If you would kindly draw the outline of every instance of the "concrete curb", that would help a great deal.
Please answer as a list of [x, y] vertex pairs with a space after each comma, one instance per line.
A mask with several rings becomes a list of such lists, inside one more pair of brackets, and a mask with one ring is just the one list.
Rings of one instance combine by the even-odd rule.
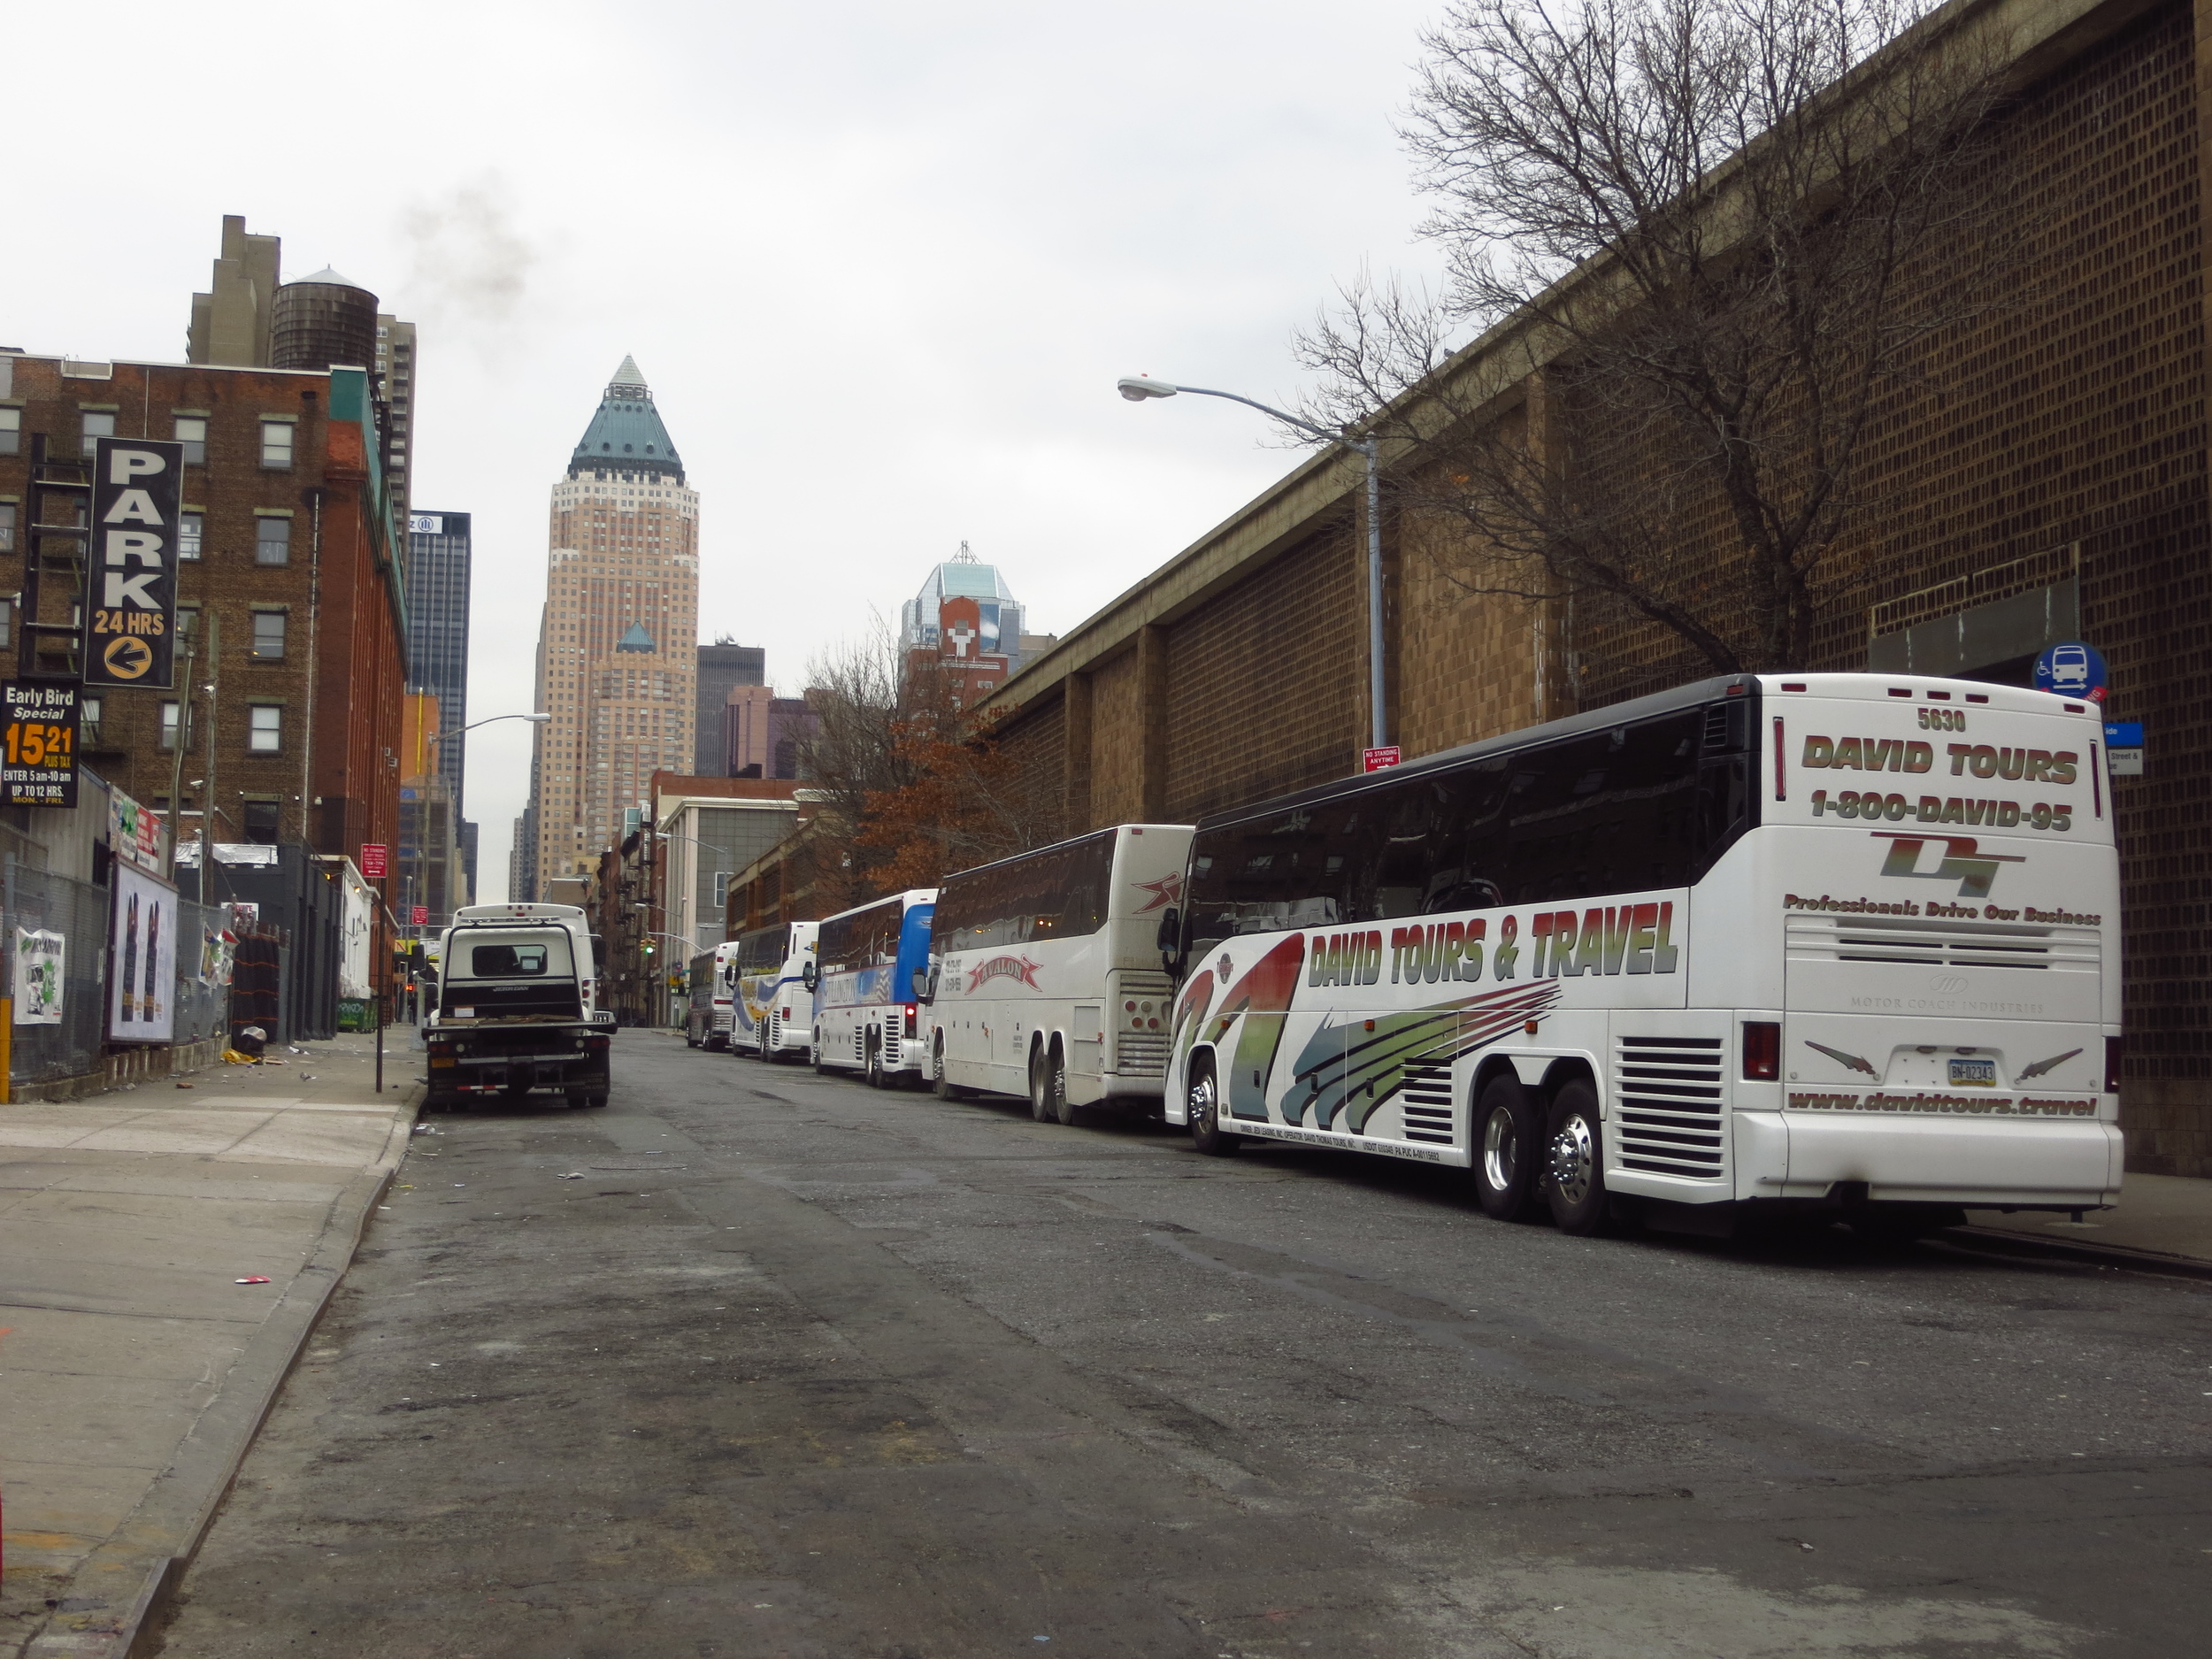
[[1945, 1230], [1932, 1237], [1938, 1241], [1973, 1253], [2065, 1261], [2128, 1271], [2212, 1280], [2212, 1262], [2124, 1246], [2038, 1238], [1969, 1225]]
[[158, 1647], [161, 1617], [288, 1377], [354, 1256], [373, 1210], [401, 1165], [419, 1112], [423, 1088], [410, 1084], [402, 1116], [396, 1118], [378, 1161], [358, 1172], [335, 1201], [313, 1254], [301, 1269], [130, 1519], [87, 1557], [73, 1578], [65, 1604], [23, 1648], [24, 1659], [144, 1659]]

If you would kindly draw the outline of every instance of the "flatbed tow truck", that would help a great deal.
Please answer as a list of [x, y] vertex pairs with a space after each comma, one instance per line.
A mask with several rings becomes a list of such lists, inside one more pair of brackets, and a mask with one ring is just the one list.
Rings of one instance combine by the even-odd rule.
[[590, 934], [584, 910], [566, 904], [510, 904], [465, 906], [442, 937], [435, 1002], [423, 1027], [428, 1061], [425, 1110], [457, 1110], [472, 1102], [496, 1100], [517, 1102], [539, 1091], [563, 1094], [572, 1107], [604, 1108], [609, 1102], [614, 1016], [595, 1007], [600, 941]]

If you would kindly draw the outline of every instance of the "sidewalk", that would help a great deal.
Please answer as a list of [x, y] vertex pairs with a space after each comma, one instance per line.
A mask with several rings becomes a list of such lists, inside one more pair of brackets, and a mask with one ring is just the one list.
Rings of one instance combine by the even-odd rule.
[[419, 1090], [411, 1031], [387, 1031], [384, 1094], [373, 1093], [373, 1035], [310, 1043], [306, 1054], [272, 1050], [283, 1065], [227, 1066], [69, 1102], [0, 1106], [0, 1505], [4, 1505], [5, 1580], [0, 1582], [0, 1659], [121, 1656], [176, 1557], [190, 1553], [276, 1391], [352, 1254], [364, 1225], [404, 1154]]
[[2078, 1224], [2064, 1214], [1969, 1210], [1969, 1225], [1944, 1234], [1955, 1242], [2091, 1257], [2153, 1270], [2159, 1267], [2212, 1278], [2212, 1179], [2131, 1173], [2124, 1176], [2121, 1202], [2116, 1210], [2085, 1212]]

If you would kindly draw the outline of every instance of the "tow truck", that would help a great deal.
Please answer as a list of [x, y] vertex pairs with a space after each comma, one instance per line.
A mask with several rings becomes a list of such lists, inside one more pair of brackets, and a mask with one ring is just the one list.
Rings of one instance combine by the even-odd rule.
[[434, 1004], [423, 1031], [428, 1058], [426, 1110], [457, 1109], [491, 1098], [517, 1103], [535, 1092], [557, 1093], [574, 1107], [603, 1108], [609, 1103], [613, 1015], [595, 1003], [603, 942], [592, 935], [581, 908], [545, 902], [464, 906], [441, 937]]

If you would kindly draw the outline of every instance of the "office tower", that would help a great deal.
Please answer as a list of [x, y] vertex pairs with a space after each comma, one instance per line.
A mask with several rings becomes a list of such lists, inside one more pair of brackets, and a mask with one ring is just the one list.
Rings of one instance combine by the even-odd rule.
[[738, 646], [726, 637], [718, 637], [712, 645], [702, 645], [697, 649], [697, 676], [695, 702], [695, 757], [690, 770], [693, 775], [704, 777], [733, 775], [727, 770], [727, 741], [724, 712], [730, 691], [739, 687], [762, 687], [765, 681], [764, 648]]
[[941, 673], [955, 708], [971, 704], [994, 689], [1021, 666], [1024, 611], [996, 567], [976, 561], [964, 541], [956, 557], [934, 566], [918, 595], [902, 606], [900, 647], [909, 669], [927, 665]]
[[601, 850], [618, 841], [626, 810], [650, 807], [650, 779], [656, 769], [682, 772], [695, 760], [698, 501], [634, 360], [626, 357], [552, 493], [548, 579], [537, 657], [538, 707], [553, 718], [538, 730], [534, 758], [534, 886], [595, 872]]
[[[402, 845], [419, 848], [419, 897], [411, 899], [441, 914], [464, 902], [470, 885], [456, 867], [471, 836], [470, 827], [458, 822], [464, 805], [470, 626], [471, 518], [467, 513], [416, 513], [410, 517], [404, 584], [407, 598], [409, 691], [432, 711], [421, 764], [436, 783], [430, 788], [411, 776], [403, 778], [403, 820], [411, 802], [421, 808], [422, 826], [403, 822]], [[411, 745], [409, 765], [416, 764]]]
[[416, 326], [380, 312], [375, 319], [374, 369], [383, 388], [388, 413], [387, 474], [396, 515], [403, 523], [411, 514], [416, 373], [418, 368]]

